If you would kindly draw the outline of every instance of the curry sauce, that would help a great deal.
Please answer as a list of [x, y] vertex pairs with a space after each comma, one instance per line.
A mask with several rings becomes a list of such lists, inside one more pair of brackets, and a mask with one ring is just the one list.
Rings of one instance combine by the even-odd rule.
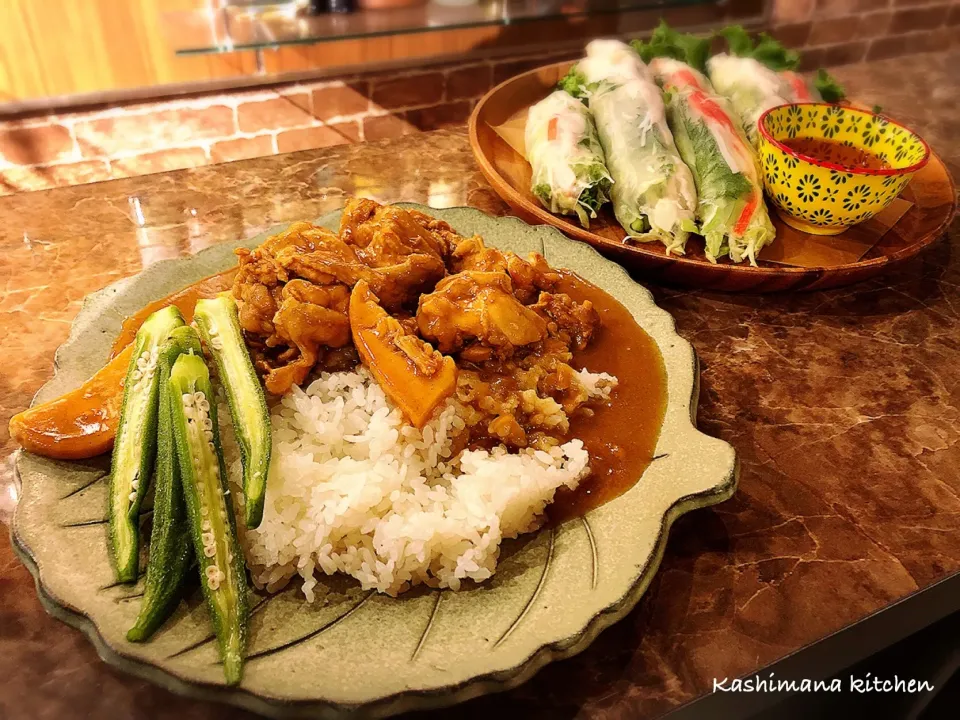
[[111, 358], [115, 357], [128, 345], [132, 342], [144, 321], [154, 312], [170, 305], [175, 305], [180, 311], [187, 323], [192, 321], [197, 300], [211, 298], [222, 292], [231, 290], [237, 271], [237, 267], [232, 267], [219, 273], [207, 277], [172, 294], [148, 304], [134, 314], [126, 318], [121, 326], [121, 330], [111, 349]]
[[573, 364], [594, 373], [605, 372], [617, 377], [619, 382], [608, 400], [598, 407], [593, 403], [593, 415], [581, 411], [571, 419], [571, 436], [582, 440], [590, 455], [591, 473], [572, 491], [561, 487], [547, 513], [551, 521], [560, 522], [583, 514], [623, 494], [637, 482], [653, 458], [665, 412], [667, 397], [665, 366], [656, 343], [637, 323], [629, 311], [608, 293], [568, 272], [562, 272], [563, 279], [558, 290], [581, 302], [589, 300], [600, 315], [601, 321], [599, 332], [588, 347], [575, 353]]

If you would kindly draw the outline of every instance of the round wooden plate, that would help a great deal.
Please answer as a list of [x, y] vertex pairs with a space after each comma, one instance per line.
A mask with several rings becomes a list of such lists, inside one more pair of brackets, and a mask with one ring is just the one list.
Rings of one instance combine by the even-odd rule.
[[[953, 217], [956, 207], [956, 194], [952, 178], [940, 158], [933, 152], [930, 162], [914, 178], [900, 196], [913, 204], [894, 226], [857, 262], [829, 267], [795, 267], [760, 260], [758, 267], [732, 263], [725, 259], [715, 264], [709, 262], [703, 254], [703, 243], [695, 237], [688, 242], [686, 256], [667, 256], [661, 244], [624, 244], [625, 234], [616, 221], [608, 204], [587, 231], [573, 219], [551, 214], [530, 193], [530, 165], [493, 130], [520, 111], [547, 96], [573, 63], [568, 61], [535, 69], [507, 80], [490, 91], [476, 106], [469, 121], [469, 136], [474, 155], [483, 173], [494, 189], [513, 209], [517, 215], [528, 222], [552, 225], [571, 237], [588, 243], [604, 254], [647, 278], [668, 283], [729, 291], [758, 292], [823, 289], [855, 283], [880, 274], [911, 258], [940, 237]], [[770, 213], [778, 231], [784, 227], [775, 214]]]

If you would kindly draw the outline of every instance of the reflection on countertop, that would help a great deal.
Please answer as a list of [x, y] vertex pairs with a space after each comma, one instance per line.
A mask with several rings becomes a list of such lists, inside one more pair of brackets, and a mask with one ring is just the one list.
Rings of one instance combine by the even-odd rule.
[[[960, 257], [952, 252], [959, 228], [955, 221], [949, 237], [890, 276], [833, 292], [764, 296], [734, 295], [652, 287], [658, 302], [675, 316], [679, 332], [693, 343], [701, 358], [700, 428], [732, 443], [740, 453], [743, 479], [733, 501], [683, 517], [674, 528], [662, 567], [637, 610], [576, 658], [549, 667], [516, 691], [473, 701], [462, 708], [463, 718], [509, 712], [531, 717], [633, 717], [659, 714], [710, 691], [713, 678], [742, 676], [960, 570], [960, 381]], [[508, 212], [474, 165], [464, 129], [414, 135], [387, 142], [335, 147], [203, 168], [0, 198], [0, 355], [7, 360], [0, 381], [0, 451], [5, 459], [13, 451], [5, 425], [52, 373], [55, 348], [64, 341], [84, 296], [159, 260], [176, 257], [228, 239], [251, 236], [275, 225], [323, 215], [354, 193], [382, 201], [417, 201], [439, 206], [470, 205], [497, 215]], [[81, 712], [95, 718], [108, 712], [155, 718], [236, 718], [246, 713], [184, 699], [105, 667], [86, 638], [43, 614], [31, 579], [3, 537], [0, 541], [0, 672], [0, 707], [13, 707], [18, 717], [51, 718]], [[923, 134], [956, 176], [960, 171], [960, 81], [954, 71], [957, 54], [934, 54], [836, 70], [856, 101], [877, 105]], [[13, 502], [1, 497], [0, 520]]]

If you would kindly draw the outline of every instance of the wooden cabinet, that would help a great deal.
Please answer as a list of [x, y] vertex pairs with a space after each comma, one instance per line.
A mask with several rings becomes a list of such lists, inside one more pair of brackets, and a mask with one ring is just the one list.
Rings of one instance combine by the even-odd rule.
[[246, 76], [256, 73], [256, 58], [253, 52], [178, 57], [163, 35], [160, 20], [161, 11], [194, 8], [204, 3], [198, 0], [0, 0], [0, 102], [12, 102], [47, 97], [82, 95], [109, 91]]
[[190, 32], [205, 38], [210, 34], [205, 17], [214, 23], [221, 14], [192, 14], [189, 33], [185, 26], [171, 38], [170, 24], [163, 19], [165, 14], [202, 9], [215, 4], [214, 0], [0, 0], [0, 111], [51, 97], [50, 105], [98, 102], [122, 92], [158, 96], [216, 81], [239, 84], [268, 83], [293, 74], [338, 74], [466, 56], [516, 56], [524, 53], [559, 50], [598, 35], [636, 34], [653, 27], [663, 14], [676, 26], [702, 26], [717, 21], [735, 5], [738, 18], [762, 11], [764, 0], [741, 0], [723, 5], [707, 0], [667, 11], [651, 10], [536, 20], [527, 22], [321, 42], [255, 50], [177, 56], [175, 43], [182, 46]]

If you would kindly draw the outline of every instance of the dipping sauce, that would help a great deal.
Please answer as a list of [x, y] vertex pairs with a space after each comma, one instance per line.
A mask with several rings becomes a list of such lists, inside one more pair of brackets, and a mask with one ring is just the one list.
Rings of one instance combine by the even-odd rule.
[[794, 151], [820, 161], [828, 162], [853, 169], [883, 170], [891, 168], [890, 164], [880, 157], [863, 148], [853, 147], [831, 140], [823, 138], [795, 138], [781, 140], [782, 144]]

